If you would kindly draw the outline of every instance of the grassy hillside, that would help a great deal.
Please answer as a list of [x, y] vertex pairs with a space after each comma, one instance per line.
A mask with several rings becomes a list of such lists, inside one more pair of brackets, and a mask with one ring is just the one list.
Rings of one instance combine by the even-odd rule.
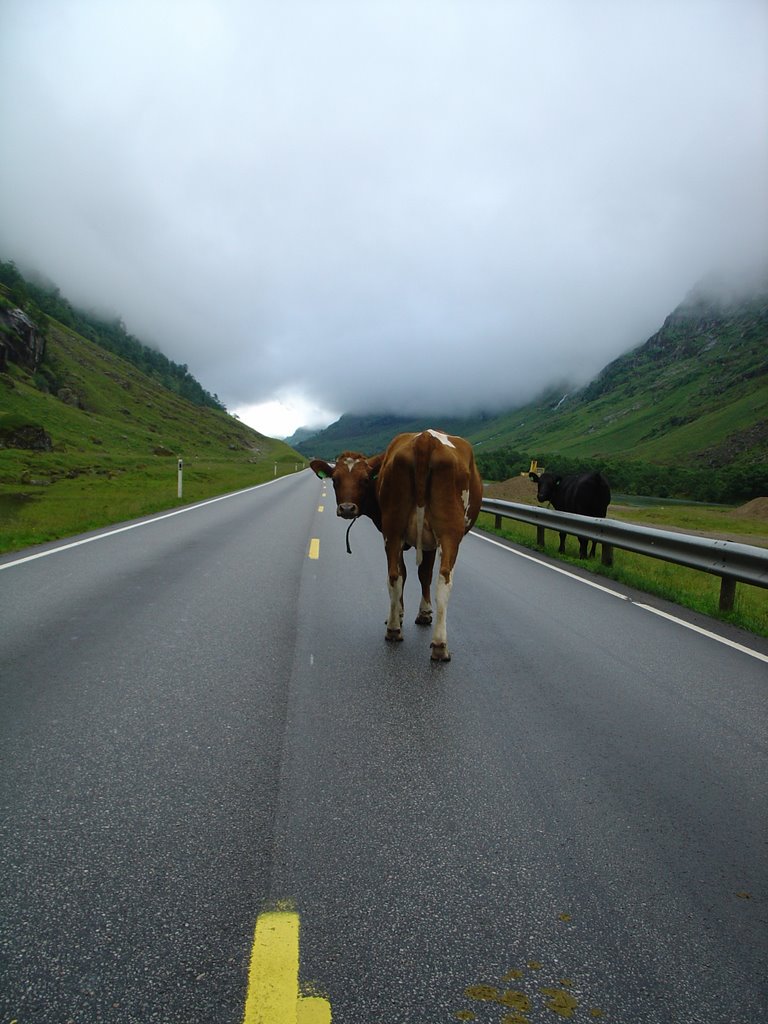
[[[95, 345], [53, 319], [48, 321], [45, 360], [36, 373], [10, 363], [7, 373], [0, 374], [0, 551], [12, 550], [158, 511], [252, 485], [303, 466], [306, 462], [283, 442], [267, 438], [216, 408], [194, 405], [166, 388], [117, 355]], [[183, 501], [177, 499], [177, 457], [184, 458]], [[25, 438], [38, 449], [10, 447]]]
[[598, 460], [621, 452], [639, 460], [668, 464], [724, 466], [736, 462], [765, 461], [768, 436], [768, 296], [727, 307], [694, 296], [669, 316], [661, 330], [643, 345], [613, 362], [586, 388], [561, 402], [551, 399], [520, 411], [516, 423], [506, 423], [506, 436], [495, 439], [496, 443], [512, 443], [557, 452], [587, 455]]
[[590, 385], [571, 394], [552, 392], [525, 406], [496, 415], [463, 420], [449, 415], [412, 419], [389, 417], [345, 417], [299, 446], [299, 451], [333, 457], [346, 447], [373, 454], [399, 431], [438, 426], [466, 437], [475, 445], [478, 455], [509, 447], [525, 458], [577, 460], [598, 463], [628, 459], [636, 463], [698, 470], [768, 470], [768, 286], [747, 299], [722, 299], [695, 292], [669, 316], [658, 333], [637, 348], [609, 364]]
[[431, 427], [470, 438], [475, 437], [483, 428], [484, 418], [471, 419], [447, 416], [403, 417], [392, 415], [361, 416], [346, 414], [333, 424], [297, 445], [297, 450], [307, 455], [331, 459], [346, 450], [372, 454], [384, 450], [393, 437], [402, 432], [417, 432]]
[[14, 305], [22, 308], [44, 329], [48, 317], [73, 330], [82, 337], [122, 357], [165, 388], [197, 405], [207, 406], [226, 411], [224, 406], [215, 395], [210, 395], [189, 372], [187, 366], [176, 364], [155, 348], [148, 346], [127, 332], [121, 317], [114, 316], [110, 318], [74, 307], [52, 282], [35, 275], [25, 278], [12, 261], [6, 262], [0, 260], [0, 283], [4, 292]]

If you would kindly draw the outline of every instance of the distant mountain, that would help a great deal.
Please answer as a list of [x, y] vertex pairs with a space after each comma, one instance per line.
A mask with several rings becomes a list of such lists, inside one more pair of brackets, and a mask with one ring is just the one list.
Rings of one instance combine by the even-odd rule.
[[318, 431], [317, 428], [303, 427], [299, 427], [291, 436], [285, 439], [285, 443], [294, 448], [300, 443], [316, 435]]
[[470, 429], [480, 429], [484, 421], [482, 417], [473, 419], [439, 416], [431, 416], [416, 418], [398, 416], [393, 414], [365, 415], [344, 414], [339, 420], [295, 446], [303, 454], [332, 458], [344, 450], [354, 450], [369, 454], [382, 450], [395, 435], [402, 432], [413, 432], [432, 427], [469, 437]]
[[395, 433], [435, 426], [466, 437], [482, 452], [508, 447], [535, 457], [560, 455], [597, 461], [624, 457], [659, 465], [699, 467], [764, 466], [768, 463], [768, 280], [742, 294], [709, 284], [697, 286], [666, 319], [659, 331], [641, 345], [608, 364], [589, 385], [571, 393], [551, 391], [528, 404], [491, 416], [463, 419], [448, 415], [408, 418], [389, 415], [345, 416], [297, 447], [304, 454], [331, 458], [347, 448], [370, 454], [381, 450]]

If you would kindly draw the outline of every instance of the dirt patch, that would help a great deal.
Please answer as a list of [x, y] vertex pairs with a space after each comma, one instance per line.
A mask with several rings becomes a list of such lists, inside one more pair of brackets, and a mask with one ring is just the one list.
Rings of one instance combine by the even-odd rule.
[[730, 514], [738, 517], [751, 518], [768, 519], [768, 497], [758, 497], [735, 509]]
[[514, 477], [500, 482], [489, 483], [484, 490], [485, 497], [514, 502], [538, 505], [536, 496], [537, 492], [537, 484], [526, 475]]

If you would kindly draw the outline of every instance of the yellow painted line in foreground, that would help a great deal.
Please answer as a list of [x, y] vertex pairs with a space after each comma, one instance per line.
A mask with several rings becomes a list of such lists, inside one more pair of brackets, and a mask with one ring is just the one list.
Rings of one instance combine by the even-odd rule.
[[319, 505], [318, 508], [318, 512], [322, 513], [324, 511], [324, 507], [323, 505]]
[[311, 559], [319, 559], [319, 552], [320, 542], [318, 538], [312, 538], [310, 543], [308, 557]]
[[272, 911], [261, 914], [257, 919], [250, 963], [248, 987], [243, 1024], [331, 1024], [331, 1005], [327, 999], [316, 996], [302, 997], [299, 992], [299, 914], [287, 911]]

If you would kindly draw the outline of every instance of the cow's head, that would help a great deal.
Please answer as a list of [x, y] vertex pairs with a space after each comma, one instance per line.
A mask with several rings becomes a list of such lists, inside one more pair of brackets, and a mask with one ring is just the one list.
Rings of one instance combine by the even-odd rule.
[[376, 456], [370, 459], [360, 453], [352, 452], [344, 452], [332, 463], [317, 459], [310, 461], [310, 467], [320, 479], [331, 478], [337, 502], [337, 516], [346, 519], [353, 519], [366, 514], [378, 524], [378, 505], [375, 493], [375, 479], [383, 456]]
[[537, 501], [542, 502], [551, 501], [557, 490], [561, 481], [561, 477], [551, 472], [544, 472], [540, 474], [529, 473], [529, 477], [538, 484], [537, 497]]

